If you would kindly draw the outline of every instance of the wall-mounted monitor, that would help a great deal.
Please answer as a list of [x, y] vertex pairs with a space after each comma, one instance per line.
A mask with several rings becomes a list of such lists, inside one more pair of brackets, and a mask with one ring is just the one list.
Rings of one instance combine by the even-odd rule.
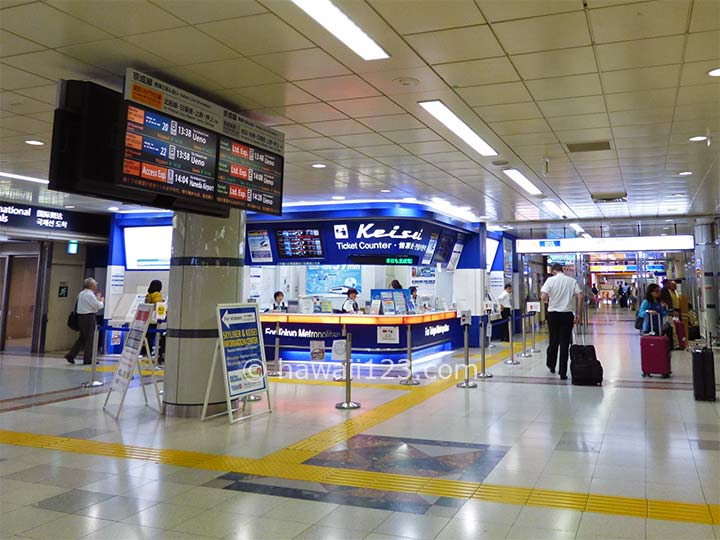
[[323, 245], [319, 229], [283, 229], [275, 231], [278, 257], [282, 259], [291, 259], [295, 258], [308, 259], [315, 259], [324, 257]]
[[434, 258], [434, 262], [439, 263], [446, 263], [449, 261], [455, 241], [457, 235], [446, 231], [441, 233], [439, 238]]
[[153, 227], [128, 227], [124, 228], [125, 265], [127, 270], [169, 270], [170, 264], [172, 241], [172, 226], [155, 226]]
[[492, 267], [499, 245], [499, 241], [491, 238], [486, 238], [486, 271], [491, 271]]

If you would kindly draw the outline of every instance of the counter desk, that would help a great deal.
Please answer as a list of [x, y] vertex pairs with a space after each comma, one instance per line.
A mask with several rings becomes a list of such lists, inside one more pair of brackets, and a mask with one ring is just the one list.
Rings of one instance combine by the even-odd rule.
[[280, 358], [284, 361], [343, 361], [339, 358], [332, 358], [333, 341], [342, 340], [345, 332], [352, 334], [352, 362], [386, 363], [401, 364], [408, 359], [408, 342], [414, 359], [440, 352], [463, 347], [463, 337], [459, 319], [456, 310], [412, 315], [379, 315], [319, 313], [315, 314], [294, 314], [269, 312], [260, 314], [267, 360], [271, 362], [275, 355], [276, 339], [279, 335]]

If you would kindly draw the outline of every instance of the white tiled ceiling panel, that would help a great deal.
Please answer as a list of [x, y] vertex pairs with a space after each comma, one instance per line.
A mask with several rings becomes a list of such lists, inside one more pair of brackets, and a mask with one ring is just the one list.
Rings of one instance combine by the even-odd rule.
[[[708, 77], [708, 71], [720, 67], [720, 0], [332, 0], [335, 5], [385, 51], [390, 58], [365, 61], [289, 0], [50, 0], [21, 2], [0, 0], [0, 172], [46, 179], [57, 81], [77, 77], [120, 89], [125, 68], [136, 67], [242, 111], [287, 134], [285, 196], [288, 201], [322, 201], [340, 192], [347, 198], [441, 198], [458, 207], [468, 207], [484, 220], [559, 234], [563, 226], [546, 227], [536, 222], [558, 220], [541, 202], [552, 199], [592, 235], [637, 227], [638, 222], [658, 223], [720, 213], [718, 157], [720, 122], [720, 78]], [[0, 197], [105, 210], [109, 203], [47, 191], [43, 185], [0, 176]], [[498, 154], [484, 157], [418, 104], [439, 99]], [[543, 193], [531, 196], [502, 172], [506, 168], [518, 169]], [[627, 203], [594, 203], [593, 194], [627, 192]], [[605, 143], [605, 149], [575, 152], [573, 143]], [[710, 141], [689, 142], [694, 135], [708, 136]], [[42, 140], [45, 146], [28, 146], [28, 139]]]

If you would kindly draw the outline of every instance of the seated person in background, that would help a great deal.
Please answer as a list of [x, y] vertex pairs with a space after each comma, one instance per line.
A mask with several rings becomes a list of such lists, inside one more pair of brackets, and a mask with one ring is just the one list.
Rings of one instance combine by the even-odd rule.
[[356, 313], [360, 310], [356, 300], [358, 293], [357, 289], [351, 288], [347, 292], [347, 298], [342, 307], [342, 313]]
[[638, 312], [638, 317], [644, 318], [643, 333], [647, 334], [651, 332], [651, 328], [650, 317], [653, 317], [652, 328], [655, 335], [660, 335], [661, 331], [663, 317], [667, 314], [667, 310], [660, 300], [660, 287], [656, 284], [652, 284], [648, 286], [646, 296], [642, 303]]
[[408, 308], [413, 313], [417, 311], [417, 287], [413, 286], [409, 287], [410, 296], [410, 300]]
[[274, 294], [274, 301], [272, 307], [273, 311], [287, 311], [287, 306], [284, 301], [284, 293], [281, 291], [276, 291]]

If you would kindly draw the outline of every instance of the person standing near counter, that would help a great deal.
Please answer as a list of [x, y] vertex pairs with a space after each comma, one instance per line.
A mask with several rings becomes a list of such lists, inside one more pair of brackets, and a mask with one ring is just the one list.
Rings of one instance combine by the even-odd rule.
[[347, 292], [347, 298], [342, 307], [342, 313], [356, 313], [360, 310], [356, 300], [357, 298], [358, 292], [355, 288], [350, 288]]
[[[508, 283], [505, 285], [504, 290], [498, 297], [498, 302], [501, 307], [501, 320], [506, 320], [510, 319], [512, 312], [512, 285]], [[508, 342], [511, 321], [502, 325], [502, 341]]]

